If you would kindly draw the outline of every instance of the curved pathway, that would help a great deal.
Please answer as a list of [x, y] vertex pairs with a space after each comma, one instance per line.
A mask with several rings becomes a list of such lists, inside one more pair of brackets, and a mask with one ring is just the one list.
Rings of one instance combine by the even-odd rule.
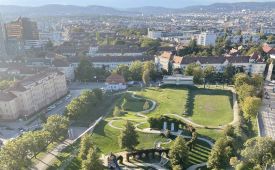
[[[152, 106], [147, 110], [136, 113], [137, 116], [141, 117], [141, 119], [122, 118], [113, 118], [115, 119], [109, 121], [108, 125], [113, 128], [119, 130], [123, 130], [123, 128], [114, 126], [112, 123], [116, 121], [123, 120], [141, 121], [140, 123], [136, 124], [135, 125], [135, 129], [138, 131], [145, 133], [157, 134], [161, 134], [163, 132], [159, 130], [153, 130], [149, 128], [141, 129], [137, 126], [147, 123], [148, 116], [144, 115], [145, 114], [150, 112], [155, 109], [156, 105], [156, 101], [155, 101], [148, 99], [151, 103], [152, 101]], [[231, 87], [227, 88], [232, 91], [233, 97], [233, 107], [234, 117], [233, 121], [228, 124], [235, 125], [239, 120], [239, 110], [236, 95], [235, 89]], [[193, 126], [197, 128], [203, 128], [206, 126], [195, 123], [189, 119], [179, 115], [175, 114], [163, 114], [167, 116], [172, 116], [176, 117]], [[203, 163], [202, 163], [190, 166], [187, 170], [194, 170], [200, 167], [206, 166], [208, 164], [205, 162]], [[214, 144], [213, 142], [207, 139], [200, 137], [199, 136], [198, 140], [204, 141], [212, 147]], [[178, 136], [182, 136], [183, 138], [187, 138], [189, 139], [193, 137], [189, 136], [186, 136], [181, 134], [181, 132], [171, 132], [172, 134]], [[144, 163], [143, 165], [151, 166], [160, 168], [158, 165], [154, 164]], [[164, 143], [160, 142], [155, 143], [155, 145], [167, 144], [171, 142], [171, 140], [168, 140], [168, 141]], [[136, 99], [143, 99], [143, 98], [135, 96], [136, 92], [132, 92], [132, 97]], [[221, 129], [225, 126], [219, 126], [217, 127], [209, 127], [212, 128]]]
[[[144, 115], [145, 114], [150, 112], [155, 109], [156, 105], [156, 102], [152, 100], [148, 99], [151, 103], [152, 101], [152, 106], [147, 110], [136, 113], [136, 116], [141, 117], [141, 119], [137, 119], [125, 118], [122, 117], [118, 118], [114, 118], [114, 119], [109, 121], [108, 124], [111, 127], [118, 130], [123, 130], [123, 128], [114, 126], [113, 123], [116, 121], [124, 120], [141, 121], [140, 123], [136, 124], [135, 125], [135, 129], [140, 132], [154, 134], [160, 134], [163, 132], [159, 130], [153, 130], [149, 128], [141, 129], [137, 126], [147, 123], [148, 116]], [[190, 124], [195, 127], [199, 127], [202, 128], [205, 126], [197, 124], [186, 118], [176, 114], [163, 114], [169, 116], [174, 116]], [[193, 165], [187, 169], [189, 170], [194, 170], [198, 168], [206, 165], [206, 162], [203, 163], [194, 165]], [[143, 166], [151, 166], [156, 168], [166, 169], [162, 167], [161, 167], [157, 164], [142, 163]], [[212, 147], [213, 146], [213, 142], [207, 139], [199, 137], [198, 139], [207, 143]], [[177, 136], [181, 136], [188, 139], [193, 138], [190, 136], [181, 135], [181, 132], [175, 133], [177, 132], [172, 132], [172, 134]], [[167, 142], [155, 142], [155, 146], [159, 146], [162, 144], [168, 144], [172, 142], [171, 138], [170, 140], [169, 138]], [[135, 98], [136, 99], [143, 99], [134, 95], [137, 93], [133, 92], [131, 97]]]

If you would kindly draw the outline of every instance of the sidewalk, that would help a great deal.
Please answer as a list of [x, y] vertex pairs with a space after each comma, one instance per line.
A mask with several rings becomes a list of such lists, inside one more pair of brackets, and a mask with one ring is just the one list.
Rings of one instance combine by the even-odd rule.
[[43, 158], [39, 159], [37, 159], [38, 161], [38, 163], [34, 165], [33, 170], [46, 170], [51, 164], [53, 162], [57, 159], [56, 156], [58, 156], [59, 153], [67, 147], [75, 142], [75, 140], [79, 138], [81, 136], [89, 129], [92, 129], [88, 132], [93, 132], [94, 128], [102, 119], [102, 117], [101, 117], [93, 123], [93, 125], [88, 128], [84, 128], [80, 129], [79, 128], [75, 130], [77, 135], [72, 135], [74, 136], [70, 139], [67, 139], [63, 142], [61, 143], [51, 151], [46, 154]]

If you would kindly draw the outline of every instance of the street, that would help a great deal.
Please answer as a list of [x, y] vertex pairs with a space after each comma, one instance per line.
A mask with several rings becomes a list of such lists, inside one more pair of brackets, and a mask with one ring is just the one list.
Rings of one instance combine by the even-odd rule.
[[275, 141], [275, 93], [273, 92], [273, 88], [275, 88], [275, 84], [271, 83], [268, 81], [266, 81], [264, 86], [265, 92], [264, 92], [265, 94], [262, 102], [262, 106], [259, 114], [258, 119], [259, 126], [260, 136], [267, 136], [272, 137]]
[[[39, 117], [38, 117], [34, 120], [30, 122], [30, 120], [24, 121], [25, 120], [5, 121], [0, 121], [0, 140], [1, 140], [5, 143], [6, 141], [17, 137], [21, 134], [22, 134], [19, 129], [31, 130], [35, 130], [37, 128], [41, 127], [41, 121]], [[82, 90], [89, 89], [99, 88], [104, 87], [104, 83], [81, 83], [77, 82], [70, 85], [69, 84], [69, 89], [71, 97], [67, 100], [65, 100], [65, 97], [56, 101], [56, 103], [61, 102], [60, 103], [59, 105], [56, 104], [56, 107], [50, 111], [46, 113], [47, 117], [51, 115], [58, 114], [63, 114], [66, 107], [71, 101], [72, 100], [80, 95]]]

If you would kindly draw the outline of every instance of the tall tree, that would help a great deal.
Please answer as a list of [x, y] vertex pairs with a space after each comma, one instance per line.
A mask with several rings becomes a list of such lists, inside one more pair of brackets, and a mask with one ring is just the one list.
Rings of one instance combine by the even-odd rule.
[[264, 169], [266, 166], [267, 165], [271, 165], [274, 163], [275, 157], [275, 142], [271, 138], [265, 137], [256, 137], [246, 141], [246, 142], [244, 145], [245, 148], [242, 150], [241, 154], [246, 162], [252, 163], [255, 167], [258, 166], [259, 166]]
[[83, 160], [87, 159], [88, 151], [89, 153], [90, 148], [92, 148], [92, 139], [90, 135], [88, 134], [84, 135], [81, 139], [80, 146], [80, 148], [78, 156], [80, 158]]
[[93, 67], [89, 60], [88, 60], [84, 58], [82, 59], [81, 59], [80, 63], [76, 70], [76, 78], [80, 81], [84, 82], [91, 81], [93, 78]]
[[69, 125], [69, 121], [67, 117], [59, 115], [54, 115], [49, 117], [48, 118], [46, 124], [43, 125], [43, 129], [48, 132], [50, 133], [51, 139], [53, 141], [58, 141], [60, 137], [67, 135], [67, 133]]
[[227, 79], [228, 82], [232, 82], [234, 76], [236, 72], [236, 71], [235, 67], [231, 64], [230, 64], [226, 66], [223, 74], [225, 79]]
[[220, 170], [218, 169], [223, 169], [229, 166], [229, 162], [231, 157], [233, 156], [232, 141], [225, 137], [224, 137], [217, 140], [212, 149], [209, 157], [207, 167], [211, 169]]
[[148, 69], [144, 71], [142, 77], [143, 82], [146, 86], [147, 85], [150, 83], [150, 78], [151, 80], [150, 76], [150, 72]]
[[247, 74], [243, 73], [239, 73], [235, 75], [234, 78], [234, 82], [235, 88], [237, 88], [244, 84], [250, 84], [251, 81], [249, 76]]
[[123, 76], [126, 81], [132, 80], [131, 73], [128, 66], [126, 65], [118, 65], [118, 67], [113, 71], [116, 73]]
[[254, 118], [256, 117], [257, 113], [258, 112], [261, 105], [261, 99], [256, 97], [246, 97], [243, 103], [242, 104], [242, 109], [244, 113], [244, 117], [247, 119]]
[[183, 167], [186, 163], [188, 161], [189, 153], [189, 149], [188, 149], [186, 141], [181, 137], [177, 137], [175, 141], [172, 145], [169, 154], [170, 160], [173, 167], [175, 167], [179, 166], [183, 168]]
[[240, 85], [242, 86], [236, 87], [238, 95], [240, 101], [243, 102], [246, 97], [251, 97], [256, 95], [256, 90], [254, 86], [246, 84], [244, 84]]
[[82, 168], [80, 169], [85, 170], [99, 170], [104, 169], [104, 167], [102, 161], [100, 160], [98, 155], [94, 148], [90, 148], [87, 155], [87, 159], [82, 161]]
[[140, 81], [142, 80], [143, 66], [142, 62], [138, 61], [136, 61], [132, 63], [129, 69], [131, 73], [132, 77], [133, 80], [136, 81]]
[[130, 122], [128, 120], [125, 126], [125, 129], [122, 131], [119, 139], [120, 147], [122, 148], [126, 148], [130, 150], [132, 150], [139, 144], [138, 139], [138, 135], [133, 124]]

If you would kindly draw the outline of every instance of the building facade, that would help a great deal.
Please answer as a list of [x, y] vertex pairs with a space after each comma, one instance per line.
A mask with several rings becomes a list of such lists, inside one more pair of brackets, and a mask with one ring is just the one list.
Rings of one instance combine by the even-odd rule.
[[199, 36], [197, 42], [198, 45], [207, 46], [211, 46], [209, 45], [214, 46], [215, 46], [216, 41], [217, 37], [218, 36], [214, 33], [208, 32], [202, 32]]
[[165, 52], [160, 55], [161, 56], [156, 56], [155, 59], [155, 63], [159, 71], [163, 70], [167, 70], [168, 72], [169, 66], [170, 65], [171, 65], [173, 70], [175, 69], [179, 69], [184, 70], [189, 64], [194, 63], [201, 65], [202, 70], [208, 66], [212, 66], [214, 67], [216, 72], [224, 72], [224, 69], [230, 64], [238, 68], [242, 68], [246, 73], [253, 74], [263, 74], [265, 70], [266, 64], [261, 58], [258, 54], [254, 53], [250, 56], [236, 56], [226, 57], [222, 56], [218, 57], [214, 56], [204, 57], [182, 57], [173, 55], [171, 52]]
[[4, 91], [0, 92], [0, 119], [9, 120], [16, 119], [20, 117], [28, 116], [39, 111], [53, 102], [67, 94], [67, 90], [68, 92], [65, 76], [63, 73], [55, 71], [49, 71], [41, 73], [28, 77], [22, 81], [18, 82], [10, 88]]

